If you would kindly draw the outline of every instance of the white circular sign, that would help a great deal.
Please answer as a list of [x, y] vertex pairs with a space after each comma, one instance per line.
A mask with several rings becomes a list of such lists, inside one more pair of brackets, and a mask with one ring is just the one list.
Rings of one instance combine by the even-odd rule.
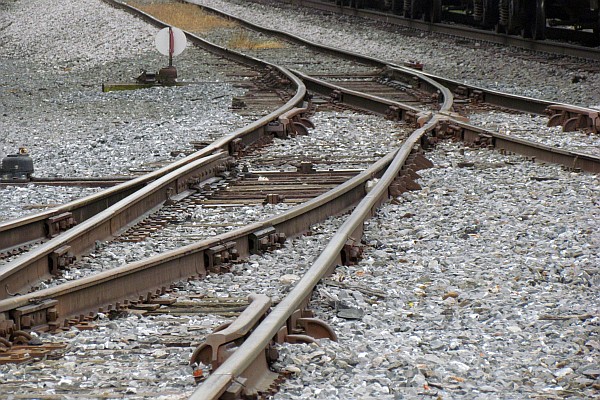
[[185, 49], [187, 42], [186, 36], [183, 31], [177, 28], [173, 27], [167, 27], [158, 32], [155, 39], [155, 43], [156, 47], [161, 54], [175, 56], [180, 54]]

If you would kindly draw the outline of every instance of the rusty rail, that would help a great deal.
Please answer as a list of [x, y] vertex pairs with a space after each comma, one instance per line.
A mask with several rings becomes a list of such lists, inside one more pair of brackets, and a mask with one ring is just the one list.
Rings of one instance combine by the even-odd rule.
[[[254, 66], [268, 67], [286, 77], [296, 89], [296, 94], [285, 105], [243, 128], [221, 138], [199, 151], [155, 172], [107, 190], [47, 211], [0, 224], [0, 236], [3, 248], [9, 248], [42, 238], [56, 236], [39, 247], [6, 264], [0, 274], [0, 299], [28, 290], [32, 285], [48, 277], [59, 267], [63, 267], [80, 255], [92, 248], [97, 240], [106, 240], [137, 220], [172, 196], [184, 193], [190, 185], [216, 175], [229, 162], [224, 155], [235, 153], [270, 133], [267, 128], [270, 122], [277, 121], [286, 113], [293, 112], [284, 119], [288, 122], [292, 116], [300, 115], [305, 108], [306, 88], [300, 80], [285, 69], [213, 44], [193, 35], [187, 34], [195, 42], [208, 50]], [[57, 216], [65, 216], [66, 222], [53, 223]], [[163, 24], [146, 15], [155, 24]]]
[[533, 143], [524, 139], [517, 138], [494, 132], [488, 131], [466, 123], [456, 120], [448, 119], [440, 125], [438, 132], [443, 135], [447, 134], [466, 143], [477, 146], [494, 148], [500, 151], [504, 152], [520, 154], [531, 158], [531, 161], [552, 163], [562, 165], [566, 168], [573, 170], [580, 170], [592, 173], [600, 173], [600, 158], [591, 155], [577, 152], [558, 149], [550, 146], [538, 143]]
[[[216, 142], [214, 146], [205, 148], [174, 163], [153, 172], [87, 197], [70, 202], [58, 207], [54, 207], [38, 213], [8, 221], [0, 222], [0, 252], [5, 252], [24, 244], [42, 240], [47, 237], [48, 229], [48, 219], [54, 216], [69, 213], [76, 223], [80, 223], [94, 216], [101, 210], [115, 204], [155, 180], [190, 162], [209, 155], [218, 149], [231, 153], [235, 152], [237, 148], [248, 146], [266, 133], [264, 127], [270, 122], [278, 120], [280, 115], [297, 107], [302, 108], [304, 101], [305, 89], [300, 85], [295, 97], [288, 102], [285, 106], [254, 123]], [[285, 76], [292, 82], [297, 83], [290, 77], [285, 69], [273, 65], [214, 44], [190, 33], [186, 33], [188, 39], [201, 48], [229, 59], [252, 67], [267, 68]], [[103, 0], [109, 4], [137, 14], [150, 23], [160, 27], [168, 26], [149, 15], [118, 1], [112, 0]]]
[[[4, 313], [4, 319], [0, 319], [0, 335], [11, 330], [39, 326], [43, 329], [57, 326], [59, 318], [96, 311], [99, 307], [106, 306], [128, 298], [136, 299], [173, 282], [193, 276], [204, 276], [211, 271], [218, 271], [221, 263], [275, 246], [287, 237], [298, 234], [309, 229], [312, 224], [319, 222], [333, 214], [340, 213], [353, 207], [364, 195], [366, 181], [381, 175], [394, 156], [395, 150], [369, 168], [341, 185], [301, 205], [295, 207], [282, 214], [263, 221], [251, 224], [243, 228], [213, 237], [188, 246], [86, 278], [29, 294], [0, 300], [0, 313]], [[100, 214], [97, 221], [91, 220], [56, 238], [52, 245], [61, 245], [53, 251], [69, 258], [68, 239], [81, 231], [97, 226], [103, 218]], [[208, 146], [209, 151], [218, 151], [223, 142], [227, 143], [226, 137]], [[42, 247], [42, 252], [30, 252], [42, 260], [49, 259], [43, 256], [51, 246]], [[284, 117], [288, 121], [300, 111], [292, 107]], [[12, 274], [0, 275], [1, 282], [9, 282], [5, 276], [19, 276], [14, 268]], [[449, 99], [443, 102], [443, 109], [450, 109], [452, 96], [448, 91]], [[170, 181], [170, 177], [163, 177], [155, 183], [159, 186]], [[112, 216], [113, 211], [119, 210], [120, 204], [105, 211], [106, 215]], [[403, 104], [391, 102], [395, 108], [413, 110]], [[34, 310], [26, 307], [32, 302], [42, 304]], [[344, 90], [338, 87], [322, 82], [329, 89]], [[378, 98], [364, 94], [369, 98], [367, 105]], [[220, 158], [224, 153], [218, 153], [210, 157]], [[299, 86], [303, 86], [302, 81], [294, 76]], [[176, 178], [179, 172], [175, 171], [170, 174]], [[256, 121], [252, 126], [260, 125], [261, 121]], [[317, 84], [318, 80], [313, 80], [313, 85]]]
[[[234, 21], [255, 30], [286, 39], [323, 52], [336, 54], [346, 58], [382, 68], [385, 74], [392, 78], [412, 84], [415, 70], [401, 65], [397, 65], [377, 58], [338, 49], [334, 49], [311, 41], [298, 36], [268, 28], [260, 25], [249, 22], [219, 10], [203, 5], [199, 5], [193, 0], [184, 0], [189, 3], [195, 4], [203, 9], [215, 14]], [[548, 113], [547, 108], [555, 104], [551, 102], [523, 96], [514, 95], [463, 83], [455, 80], [442, 77], [423, 71], [419, 71], [419, 77], [426, 77], [442, 85], [455, 93], [460, 93], [467, 97], [471, 98], [497, 106], [518, 111], [543, 115]], [[321, 5], [331, 11], [352, 10], [314, 0], [288, 0], [288, 2], [297, 3], [301, 6], [305, 3], [318, 8]], [[424, 21], [408, 20], [388, 14], [362, 10], [353, 10], [358, 13], [368, 16], [385, 16], [385, 21], [395, 18], [417, 24], [430, 25]], [[586, 47], [584, 53], [589, 55], [592, 50]], [[600, 58], [600, 51], [594, 51], [595, 57]], [[598, 111], [593, 109], [581, 108], [590, 112]]]
[[[352, 207], [364, 195], [366, 182], [381, 173], [394, 157], [394, 151], [363, 172], [336, 188], [301, 205], [295, 207], [280, 215], [165, 253], [91, 276], [32, 293], [12, 297], [0, 301], [0, 336], [14, 330], [38, 328], [42, 330], [60, 325], [66, 317], [98, 311], [98, 307], [106, 307], [110, 304], [114, 305], [124, 299], [137, 299], [178, 280], [205, 275], [212, 271], [217, 271], [234, 257], [245, 257], [251, 253], [261, 252], [278, 244], [281, 240], [309, 229], [310, 225], [323, 220], [332, 214], [340, 213]], [[31, 304], [38, 304], [34, 309], [29, 308]]]
[[[333, 270], [336, 264], [341, 261], [341, 253], [349, 238], [358, 238], [362, 236], [363, 222], [374, 214], [377, 206], [387, 200], [389, 188], [397, 177], [402, 167], [410, 154], [426, 132], [433, 129], [437, 123], [438, 117], [435, 117], [423, 127], [417, 130], [406, 140], [381, 178], [372, 190], [361, 200], [352, 213], [334, 235], [329, 243], [302, 278], [290, 292], [264, 319], [260, 325], [256, 326], [252, 332], [247, 338], [207, 379], [193, 394], [190, 399], [219, 399], [237, 379], [251, 373], [256, 376], [256, 360], [264, 358], [265, 350], [287, 320], [296, 310], [304, 307], [311, 295], [312, 291], [319, 281]], [[267, 377], [272, 374], [266, 367], [262, 372]], [[256, 390], [250, 387], [244, 389], [252, 393]], [[234, 387], [233, 392], [238, 393], [238, 389]]]
[[[274, 337], [280, 339], [282, 326], [293, 327], [294, 323], [289, 321], [297, 311], [305, 308], [316, 284], [325, 276], [331, 273], [343, 259], [349, 243], [362, 237], [363, 222], [374, 214], [377, 207], [388, 199], [404, 165], [411, 152], [417, 148], [427, 133], [434, 131], [441, 117], [436, 116], [424, 116], [420, 121], [420, 127], [402, 145], [373, 189], [361, 199], [352, 213], [335, 234], [328, 245], [293, 289], [264, 319], [240, 345], [225, 360], [221, 358], [217, 368], [190, 398], [195, 399], [218, 399], [226, 393], [230, 398], [238, 398], [242, 395], [253, 395], [259, 390], [263, 390], [270, 385], [265, 384], [274, 378], [265, 359], [265, 349], [269, 348]], [[302, 78], [306, 85], [322, 93], [332, 91], [345, 94], [339, 98], [341, 102], [351, 99], [352, 104], [376, 110], [381, 114], [389, 116], [389, 107], [396, 107], [402, 111], [395, 114], [396, 119], [405, 120], [408, 114], [416, 109], [402, 105], [390, 105], [388, 100], [343, 89], [295, 71]], [[415, 72], [415, 80], [424, 82], [440, 94], [441, 100], [440, 112], [448, 113], [452, 109], [453, 95], [449, 90], [426, 76]], [[332, 337], [335, 333], [324, 336]], [[374, 107], [371, 103], [379, 104]], [[239, 381], [245, 382], [240, 386]]]
[[[600, 129], [600, 119], [598, 110], [564, 104], [557, 104], [549, 101], [505, 93], [468, 84], [392, 63], [372, 57], [337, 49], [338, 55], [382, 68], [383, 75], [391, 79], [400, 81], [417, 87], [433, 94], [443, 91], [439, 98], [446, 102], [454, 94], [465, 97], [476, 103], [485, 103], [512, 110], [549, 116], [548, 126], [562, 125], [564, 130], [583, 129], [596, 134]], [[502, 142], [513, 142], [508, 146], [515, 152], [528, 156], [537, 154], [541, 160], [560, 164], [570, 168], [574, 165], [581, 165], [582, 170], [596, 172], [597, 157], [556, 149], [556, 155], [551, 155], [552, 149], [539, 144], [510, 137], [502, 137]], [[229, 19], [255, 30], [286, 39], [317, 50], [330, 53], [336, 51], [328, 47], [297, 36], [249, 22], [229, 14], [204, 5], [198, 5], [203, 9]], [[368, 108], [367, 102], [371, 103], [367, 97], [355, 98], [352, 91], [339, 89], [335, 92], [320, 85], [311, 85], [312, 78], [297, 71], [293, 73], [300, 76], [309, 90], [340, 100], [343, 95], [343, 101], [360, 108]], [[371, 111], [390, 115], [397, 119], [418, 119], [423, 114], [405, 107], [404, 110], [396, 110], [380, 102], [378, 108]], [[442, 105], [441, 112], [450, 119], [460, 122], [458, 116]], [[303, 3], [323, 3], [316, 1], [299, 0], [299, 6]], [[500, 138], [502, 135], [487, 131], [487, 134]], [[189, 3], [198, 4], [192, 0], [184, 0]], [[340, 6], [333, 6], [339, 11]], [[416, 23], [420, 21], [408, 20]]]
[[600, 60], [600, 51], [594, 48], [563, 43], [534, 40], [505, 34], [497, 34], [493, 31], [473, 28], [452, 24], [432, 23], [417, 19], [408, 19], [398, 15], [371, 10], [348, 7], [343, 7], [334, 2], [315, 0], [280, 0], [295, 6], [308, 7], [330, 12], [361, 17], [427, 32], [433, 32], [453, 36], [465, 37], [471, 39], [529, 50], [592, 60]]

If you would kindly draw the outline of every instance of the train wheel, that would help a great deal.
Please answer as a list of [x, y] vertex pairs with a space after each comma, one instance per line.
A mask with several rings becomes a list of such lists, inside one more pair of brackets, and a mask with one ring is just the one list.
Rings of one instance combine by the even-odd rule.
[[544, 40], [545, 38], [546, 19], [545, 12], [544, 0], [536, 0], [536, 4], [534, 12], [531, 19], [531, 35], [533, 39], [538, 40]]
[[403, 3], [403, 14], [402, 12], [403, 17], [407, 18], [411, 18], [413, 17], [412, 2], [411, 0], [404, 0]]
[[510, 0], [508, 3], [508, 16], [507, 33], [512, 34], [519, 33], [523, 25], [522, 23], [523, 21], [520, 0]]
[[430, 8], [429, 21], [433, 23], [437, 23], [441, 22], [442, 4], [442, 0], [431, 0]]
[[499, 0], [483, 0], [483, 12], [482, 25], [486, 27], [494, 27], [498, 23], [499, 17]]

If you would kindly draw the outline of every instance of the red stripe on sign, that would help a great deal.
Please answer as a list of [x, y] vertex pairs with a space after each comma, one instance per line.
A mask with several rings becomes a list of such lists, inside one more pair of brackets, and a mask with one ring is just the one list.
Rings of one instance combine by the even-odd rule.
[[169, 27], [169, 55], [172, 56], [174, 52], [174, 36], [173, 31], [171, 27]]

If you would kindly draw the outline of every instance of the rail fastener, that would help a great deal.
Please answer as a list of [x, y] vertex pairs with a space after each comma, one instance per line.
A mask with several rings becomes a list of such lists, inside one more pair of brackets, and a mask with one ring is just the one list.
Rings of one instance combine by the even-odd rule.
[[77, 223], [73, 216], [71, 212], [66, 212], [48, 218], [45, 223], [46, 227], [47, 237], [52, 238], [57, 236], [61, 233], [76, 225]]
[[[36, 304], [32, 304], [16, 308], [11, 312], [13, 324], [12, 332], [9, 333], [12, 336], [14, 332], [26, 329], [51, 330], [58, 326], [58, 313], [56, 307], [58, 300], [47, 299]], [[7, 334], [9, 332], [5, 332], [3, 336]]]
[[204, 252], [204, 259], [205, 267], [209, 272], [218, 273], [225, 272], [229, 269], [225, 265], [238, 259], [239, 254], [236, 248], [236, 241], [232, 241], [227, 243], [212, 247]]
[[277, 233], [274, 227], [269, 227], [253, 232], [248, 236], [249, 244], [249, 250], [251, 254], [257, 254], [274, 249], [280, 247], [284, 242], [285, 244], [286, 237], [285, 233]]
[[596, 134], [600, 133], [600, 111], [596, 110], [561, 104], [547, 106], [545, 111], [549, 118], [547, 126], [551, 127], [556, 126], [562, 126], [564, 132], [571, 132], [577, 130], [582, 130]]

